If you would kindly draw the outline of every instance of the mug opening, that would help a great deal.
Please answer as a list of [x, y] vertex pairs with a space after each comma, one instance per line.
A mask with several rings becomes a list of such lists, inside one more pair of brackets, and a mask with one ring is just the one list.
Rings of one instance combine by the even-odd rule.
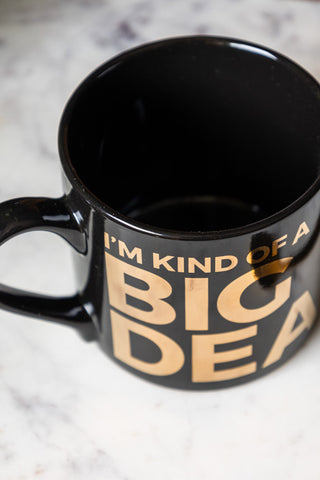
[[242, 230], [294, 207], [319, 181], [320, 157], [320, 89], [316, 81], [300, 67], [290, 60], [269, 49], [233, 39], [202, 36], [166, 40], [142, 46], [116, 57], [91, 74], [80, 86], [67, 105], [60, 127], [60, 154], [68, 176], [84, 184], [90, 197], [114, 217], [130, 224], [166, 232], [194, 232], [222, 234], [231, 230]]

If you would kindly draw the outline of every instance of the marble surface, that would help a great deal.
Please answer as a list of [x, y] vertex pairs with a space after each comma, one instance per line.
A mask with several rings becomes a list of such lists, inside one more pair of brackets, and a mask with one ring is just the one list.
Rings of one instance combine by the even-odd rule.
[[[169, 479], [180, 480], [243, 479], [247, 480], [292, 479], [320, 480], [320, 327], [316, 327], [309, 341], [288, 363], [268, 376], [239, 387], [211, 392], [183, 392], [152, 385], [131, 375], [106, 358], [94, 342], [85, 343], [75, 332], [64, 327], [1, 312], [0, 339], [0, 478], [4, 480], [120, 480]], [[109, 57], [129, 47], [148, 41], [174, 35], [205, 33], [238, 37], [267, 45], [293, 58], [320, 80], [320, 3], [310, 1], [214, 0], [1, 0], [0, 8], [0, 200], [27, 195], [57, 196], [61, 193], [60, 174], [56, 143], [59, 118], [66, 100], [83, 77]], [[2, 282], [51, 294], [70, 294], [74, 288], [69, 248], [61, 239], [42, 232], [24, 234], [1, 247], [0, 264]]]

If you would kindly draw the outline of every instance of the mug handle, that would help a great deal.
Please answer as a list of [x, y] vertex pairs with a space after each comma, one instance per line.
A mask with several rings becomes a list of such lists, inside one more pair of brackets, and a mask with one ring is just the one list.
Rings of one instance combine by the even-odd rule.
[[[0, 245], [19, 234], [24, 232], [38, 230], [51, 232], [57, 234], [63, 238], [79, 252], [85, 255], [86, 251], [86, 235], [80, 219], [76, 217], [67, 205], [66, 196], [57, 199], [34, 197], [13, 199], [0, 204]], [[8, 311], [37, 318], [41, 318], [70, 326], [77, 327], [83, 337], [87, 337], [87, 331], [88, 321], [92, 324], [91, 319], [81, 302], [78, 294], [68, 297], [52, 297], [25, 291], [0, 284], [0, 307]]]

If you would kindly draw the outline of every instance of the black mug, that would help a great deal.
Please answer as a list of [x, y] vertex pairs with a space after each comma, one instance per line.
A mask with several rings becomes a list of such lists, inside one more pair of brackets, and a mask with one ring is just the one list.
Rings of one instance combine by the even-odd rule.
[[204, 389], [226, 387], [257, 378], [282, 364], [302, 345], [317, 318], [320, 293], [319, 243], [320, 179], [320, 88], [316, 81], [299, 66], [279, 53], [258, 45], [230, 38], [193, 36], [166, 39], [135, 48], [112, 59], [88, 76], [71, 97], [62, 116], [59, 133], [59, 147], [65, 194], [60, 198], [22, 198], [3, 203], [0, 208], [1, 242], [28, 230], [46, 230], [60, 235], [73, 246], [78, 294], [70, 298], [52, 298], [1, 286], [0, 304], [4, 309], [75, 326], [84, 331], [93, 325], [100, 344], [106, 353], [131, 372], [163, 385], [189, 389]]

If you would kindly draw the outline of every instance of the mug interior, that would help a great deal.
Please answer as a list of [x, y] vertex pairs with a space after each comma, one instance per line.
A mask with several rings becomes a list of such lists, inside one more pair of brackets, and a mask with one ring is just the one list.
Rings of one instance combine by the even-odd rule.
[[160, 42], [140, 47], [113, 59], [95, 72], [81, 85], [67, 107], [62, 128], [66, 128], [65, 145], [66, 153], [77, 175], [93, 195], [117, 212], [151, 226], [182, 231], [216, 231], [244, 226], [268, 217], [292, 204], [312, 186], [319, 176], [320, 158], [320, 90], [315, 80], [294, 63], [282, 56], [265, 48], [235, 40], [210, 37], [191, 37]]

